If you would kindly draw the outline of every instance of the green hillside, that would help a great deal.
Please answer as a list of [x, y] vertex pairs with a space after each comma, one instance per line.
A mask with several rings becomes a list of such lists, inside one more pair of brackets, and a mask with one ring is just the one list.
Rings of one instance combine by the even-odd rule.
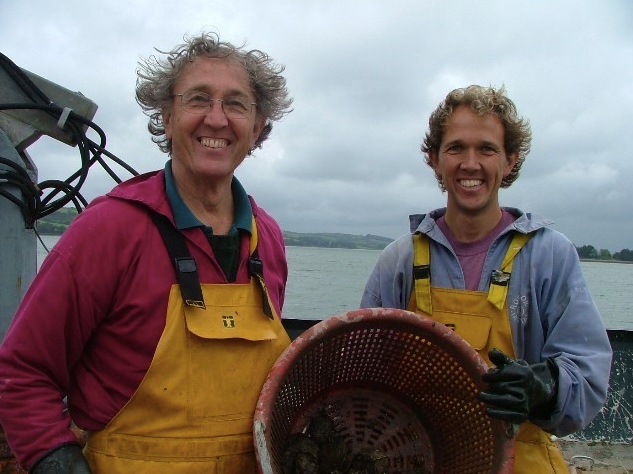
[[[356, 249], [371, 249], [380, 250], [393, 240], [385, 237], [367, 234], [367, 235], [358, 235], [335, 233], [301, 233], [284, 231], [285, 242], [287, 246], [320, 247]], [[61, 235], [78, 213], [74, 208], [64, 208], [44, 218], [38, 220], [37, 227], [38, 231], [42, 234]]]
[[40, 219], [37, 222], [37, 229], [39, 233], [51, 235], [61, 235], [77, 215], [77, 212], [75, 208], [63, 208], [50, 215]]
[[300, 233], [284, 231], [284, 237], [287, 246], [324, 247], [333, 248], [362, 249], [372, 249], [381, 250], [393, 240], [391, 239], [370, 234], [364, 235], [358, 235], [335, 233]]

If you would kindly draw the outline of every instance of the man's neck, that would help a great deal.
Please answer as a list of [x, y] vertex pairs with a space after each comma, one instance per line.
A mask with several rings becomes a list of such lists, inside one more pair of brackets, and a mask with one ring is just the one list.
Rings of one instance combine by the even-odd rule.
[[220, 187], [200, 189], [185, 189], [180, 187], [177, 182], [178, 190], [183, 200], [192, 213], [204, 224], [212, 228], [215, 235], [223, 235], [229, 233], [234, 221], [234, 204], [230, 184], [222, 190]]
[[448, 207], [444, 217], [447, 226], [458, 241], [466, 243], [480, 240], [483, 238], [497, 226], [502, 217], [502, 211], [500, 207], [496, 207], [485, 213], [473, 214], [458, 212], [452, 212]]

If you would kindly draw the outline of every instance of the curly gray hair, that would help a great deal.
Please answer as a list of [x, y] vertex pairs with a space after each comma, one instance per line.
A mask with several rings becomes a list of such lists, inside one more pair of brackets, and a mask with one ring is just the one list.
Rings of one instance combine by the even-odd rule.
[[[501, 187], [507, 188], [518, 178], [520, 169], [530, 149], [532, 136], [529, 121], [518, 116], [515, 104], [508, 98], [504, 86], [498, 89], [476, 85], [452, 90], [429, 117], [429, 129], [421, 146], [421, 150], [425, 155], [426, 163], [432, 167], [429, 151], [439, 153], [441, 143], [447, 122], [457, 107], [462, 105], [466, 105], [479, 115], [492, 114], [496, 116], [501, 120], [504, 130], [504, 146], [507, 154], [517, 153], [518, 158], [516, 163], [509, 174], [502, 180]], [[436, 178], [441, 189], [445, 191], [444, 185], [440, 176], [436, 174]]]
[[173, 89], [175, 83], [185, 66], [200, 56], [227, 59], [242, 65], [248, 74], [253, 92], [255, 96], [257, 114], [265, 119], [265, 125], [249, 153], [260, 147], [269, 136], [272, 130], [272, 122], [277, 121], [292, 111], [290, 107], [292, 103], [286, 87], [286, 80], [281, 74], [285, 69], [284, 65], [275, 64], [268, 55], [258, 50], [247, 51], [230, 43], [221, 41], [216, 33], [203, 33], [195, 37], [184, 36], [185, 43], [177, 46], [170, 52], [155, 50], [167, 56], [162, 59], [152, 56], [140, 61], [137, 71], [136, 100], [149, 118], [148, 128], [153, 140], [163, 152], [171, 154], [172, 142], [166, 137], [162, 111], [169, 111], [173, 102]]

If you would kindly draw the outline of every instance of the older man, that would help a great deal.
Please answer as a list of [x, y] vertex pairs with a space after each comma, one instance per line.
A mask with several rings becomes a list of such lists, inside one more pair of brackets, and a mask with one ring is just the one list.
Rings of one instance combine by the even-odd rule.
[[[229, 473], [256, 472], [252, 435], [252, 418], [260, 389], [273, 363], [290, 341], [280, 322], [287, 272], [283, 234], [275, 220], [256, 204], [233, 174], [242, 161], [269, 136], [273, 122], [289, 112], [290, 103], [282, 68], [261, 51], [244, 51], [210, 33], [190, 38], [160, 60], [152, 57], [140, 65], [136, 99], [150, 118], [149, 129], [161, 150], [171, 155], [163, 170], [132, 178], [93, 202], [70, 226], [43, 264], [22, 303], [0, 349], [0, 420], [17, 460], [33, 473]], [[71, 428], [71, 421], [90, 434], [83, 453]]]

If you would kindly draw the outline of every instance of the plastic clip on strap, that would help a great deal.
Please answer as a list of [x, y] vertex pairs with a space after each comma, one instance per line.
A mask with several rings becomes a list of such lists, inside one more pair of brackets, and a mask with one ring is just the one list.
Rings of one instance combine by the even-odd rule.
[[432, 308], [430, 288], [430, 265], [414, 265], [413, 274], [414, 272], [416, 300], [419, 309], [427, 314], [432, 314]]
[[158, 229], [163, 239], [175, 270], [180, 287], [181, 294], [184, 304], [188, 306], [204, 309], [206, 308], [200, 284], [195, 260], [190, 254], [183, 236], [172, 224], [166, 217], [152, 212], [151, 217]]
[[500, 310], [504, 307], [506, 300], [512, 269], [514, 259], [524, 245], [530, 238], [532, 234], [515, 233], [501, 265], [501, 269], [492, 271], [488, 295], [488, 300]]
[[199, 281], [199, 277], [195, 260], [191, 257], [172, 257], [172, 259], [175, 263], [175, 268], [177, 268], [177, 275], [181, 290], [183, 300], [186, 305], [205, 309], [205, 305]]
[[430, 285], [430, 249], [428, 239], [420, 233], [413, 234], [414, 256], [414, 265], [413, 269], [414, 283], [414, 289], [416, 297], [416, 302], [418, 309], [429, 315], [433, 312], [432, 307]]
[[263, 311], [270, 320], [274, 319], [273, 313], [270, 304], [268, 297], [268, 293], [264, 279], [263, 274], [263, 264], [257, 253], [257, 249], [256, 248], [249, 260], [249, 272], [251, 276], [256, 278], [261, 288], [262, 292], [262, 299]]
[[72, 109], [68, 107], [64, 107], [64, 108], [58, 120], [57, 125], [60, 129], [64, 129], [66, 122], [72, 111]]

